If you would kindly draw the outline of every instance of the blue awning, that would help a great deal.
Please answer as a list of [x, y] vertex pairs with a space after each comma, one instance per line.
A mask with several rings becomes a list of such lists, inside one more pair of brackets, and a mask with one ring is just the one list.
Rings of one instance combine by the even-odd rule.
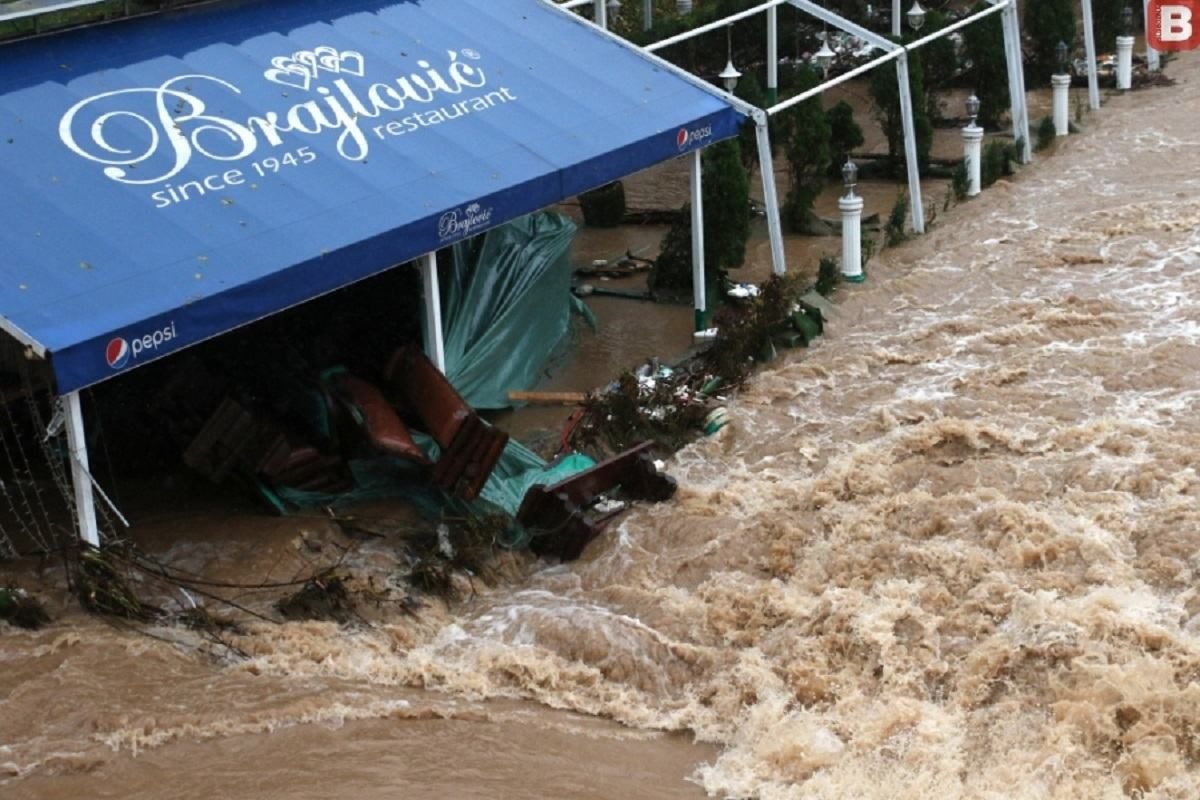
[[744, 117], [725, 102], [542, 0], [266, 0], [183, 11], [0, 47], [0, 325], [50, 357], [59, 393], [78, 389], [350, 283], [591, 188], [735, 134]]

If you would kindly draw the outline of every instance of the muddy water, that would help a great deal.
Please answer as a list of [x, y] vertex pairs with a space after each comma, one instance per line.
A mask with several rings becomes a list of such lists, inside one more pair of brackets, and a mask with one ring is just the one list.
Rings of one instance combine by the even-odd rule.
[[[1200, 174], [1186, 166], [1200, 158], [1194, 111], [1200, 104], [1200, 59], [1187, 55], [1170, 66], [1181, 85], [1114, 98], [1046, 162], [945, 215], [930, 235], [878, 258], [868, 283], [845, 292], [827, 338], [759, 375], [733, 406], [734, 424], [673, 460], [682, 490], [672, 503], [636, 511], [573, 565], [548, 567], [514, 558], [501, 577], [449, 608], [431, 604], [415, 618], [384, 607], [364, 627], [256, 624], [237, 643], [251, 658], [233, 665], [204, 658], [200, 640], [165, 630], [176, 646], [72, 616], [39, 634], [0, 633], [0, 796], [11, 797], [441, 797], [737, 797], [837, 799], [1194, 798], [1200, 795], [1200, 594], [1200, 479], [1195, 466], [1200, 444]], [[220, 547], [144, 531], [147, 545], [187, 566], [221, 576], [290, 576], [340, 543], [321, 519], [266, 523], [216, 516], [193, 519], [196, 541], [219, 534]], [[372, 540], [355, 551], [350, 566], [384, 577], [392, 567], [386, 540]]]

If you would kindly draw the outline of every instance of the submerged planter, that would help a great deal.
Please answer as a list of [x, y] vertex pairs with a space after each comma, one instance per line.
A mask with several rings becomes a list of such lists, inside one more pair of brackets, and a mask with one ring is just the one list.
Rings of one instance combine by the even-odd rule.
[[582, 211], [585, 223], [592, 227], [616, 227], [622, 223], [626, 212], [626, 199], [623, 185], [619, 180], [605, 185], [579, 196]]

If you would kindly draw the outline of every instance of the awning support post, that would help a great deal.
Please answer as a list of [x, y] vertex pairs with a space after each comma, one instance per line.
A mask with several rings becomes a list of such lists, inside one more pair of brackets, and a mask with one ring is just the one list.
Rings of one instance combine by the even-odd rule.
[[1146, 49], [1147, 67], [1150, 72], [1158, 72], [1161, 68], [1159, 52], [1150, 45], [1150, 39], [1149, 34], [1151, 22], [1149, 14], [1149, 4], [1150, 0], [1143, 0], [1144, 20], [1144, 28], [1146, 32]]
[[648, 31], [652, 29], [653, 25], [653, 0], [643, 0], [643, 30]]
[[1018, 9], [1015, 2], [1010, 2], [1001, 13], [1003, 26], [1012, 112], [1013, 135], [1015, 140], [1023, 144], [1020, 155], [1021, 163], [1029, 163], [1032, 159], [1032, 144], [1030, 140], [1028, 113], [1026, 100]]
[[778, 102], [778, 6], [772, 6], [767, 11], [767, 83], [768, 105], [773, 105]]
[[892, 0], [892, 9], [891, 20], [892, 36], [898, 38], [902, 35], [901, 26], [901, 19], [902, 15], [901, 6], [901, 0]]
[[907, 53], [902, 53], [897, 60], [897, 75], [900, 100], [911, 211], [912, 226], [915, 233], [922, 235], [925, 231], [923, 201], [920, 182], [920, 167], [918, 161], [917, 146], [911, 96]]
[[1097, 59], [1091, 0], [1082, 0], [1082, 18], [1084, 30], [1085, 46], [1085, 53], [1087, 61], [1088, 74], [1089, 106], [1092, 110], [1100, 109], [1100, 99], [1098, 79]]
[[441, 309], [441, 300], [436, 251], [421, 257], [421, 269], [423, 281], [425, 350], [433, 364], [445, 375], [446, 365]]
[[606, 0], [594, 0], [594, 22], [601, 28], [607, 30], [608, 26], [607, 21], [607, 9]]
[[698, 149], [692, 152], [690, 178], [691, 240], [692, 248], [693, 288], [695, 315], [695, 332], [707, 330], [707, 308], [704, 239], [703, 187], [702, 182], [702, 151]]
[[77, 519], [77, 529], [81, 540], [92, 547], [99, 547], [100, 541], [89, 467], [85, 429], [78, 392], [70, 392], [62, 398], [64, 411]]
[[773, 274], [778, 275], [786, 274], [786, 266], [781, 222], [768, 126], [769, 117], [763, 111], [755, 115], [756, 133], [760, 171], [762, 175], [764, 200], [771, 250]]

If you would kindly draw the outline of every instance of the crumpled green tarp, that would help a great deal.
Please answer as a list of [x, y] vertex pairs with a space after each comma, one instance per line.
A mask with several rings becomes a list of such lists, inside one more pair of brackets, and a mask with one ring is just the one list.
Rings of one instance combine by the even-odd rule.
[[526, 216], [454, 246], [452, 264], [442, 279], [444, 341], [448, 378], [470, 406], [481, 410], [513, 407], [507, 392], [532, 388], [545, 365], [569, 331], [572, 311], [583, 315], [594, 328], [594, 320], [584, 304], [572, 295], [569, 249], [577, 227], [570, 220], [558, 213], [540, 212]]

